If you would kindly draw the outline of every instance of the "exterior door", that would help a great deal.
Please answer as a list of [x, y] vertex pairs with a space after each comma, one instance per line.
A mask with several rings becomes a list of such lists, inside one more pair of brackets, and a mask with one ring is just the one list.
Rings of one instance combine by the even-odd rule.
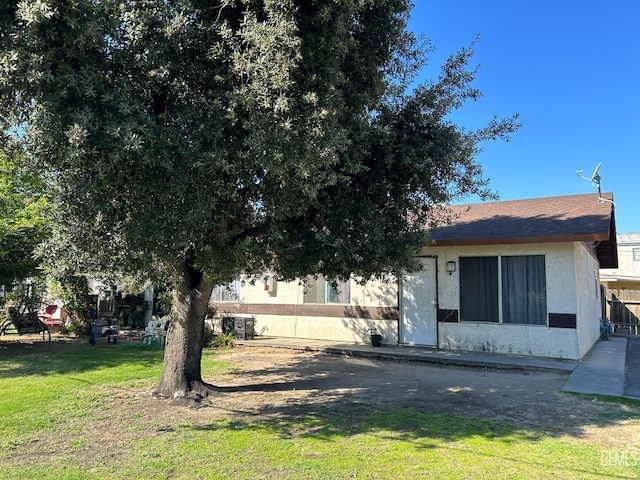
[[401, 316], [400, 343], [412, 345], [437, 346], [437, 297], [436, 274], [436, 258], [425, 258], [421, 260], [423, 264], [423, 270], [403, 277], [401, 301]]

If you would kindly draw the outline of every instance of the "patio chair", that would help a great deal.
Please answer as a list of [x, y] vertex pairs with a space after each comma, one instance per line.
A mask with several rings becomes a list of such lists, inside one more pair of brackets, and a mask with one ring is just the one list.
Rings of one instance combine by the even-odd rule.
[[159, 344], [159, 337], [158, 337], [156, 321], [151, 319], [145, 329], [145, 333], [141, 341], [142, 344], [146, 345]]
[[159, 344], [163, 346], [166, 344], [166, 338], [167, 330], [166, 332], [168, 319], [165, 315], [165, 317], [163, 317], [159, 320], [157, 322], [156, 334], [158, 338]]

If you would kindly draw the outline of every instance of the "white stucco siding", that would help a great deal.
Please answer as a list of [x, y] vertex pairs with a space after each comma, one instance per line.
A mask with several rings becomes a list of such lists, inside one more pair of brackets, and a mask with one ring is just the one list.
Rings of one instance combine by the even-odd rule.
[[256, 334], [266, 336], [323, 340], [340, 342], [361, 343], [370, 343], [370, 329], [375, 328], [382, 336], [383, 343], [397, 345], [398, 341], [397, 330], [398, 324], [397, 320], [389, 320], [350, 318], [286, 315], [266, 315], [256, 314]]
[[275, 282], [272, 290], [265, 290], [264, 280], [260, 279], [253, 283], [248, 279], [243, 279], [241, 294], [242, 303], [249, 304], [261, 303], [278, 304], [294, 304], [302, 301], [303, 295], [303, 289], [299, 282], [295, 281], [286, 282], [280, 281]]
[[[304, 303], [304, 286], [298, 281], [278, 281], [266, 292], [263, 279], [259, 278], [254, 283], [245, 278], [241, 289], [240, 302], [222, 302], [218, 304], [221, 314], [252, 315], [256, 322], [255, 328], [257, 335], [312, 339], [357, 343], [370, 343], [370, 330], [374, 328], [383, 336], [383, 343], [398, 344], [398, 323], [397, 319], [398, 297], [398, 286], [395, 280], [386, 281], [376, 280], [363, 283], [351, 280], [350, 285], [350, 302], [346, 304], [312, 304]], [[315, 305], [333, 307], [333, 316], [324, 316], [320, 313], [306, 314]], [[390, 315], [395, 312], [395, 319], [373, 318], [382, 311]]]
[[576, 340], [576, 333], [574, 329], [560, 329], [541, 326], [511, 325], [462, 322], [458, 323], [440, 323], [440, 348], [454, 350], [499, 353], [503, 354], [575, 360], [581, 358]]
[[577, 306], [577, 330], [579, 346], [579, 350], [582, 356], [586, 354], [599, 337], [601, 310], [600, 288], [599, 275], [599, 263], [589, 250], [584, 244], [577, 242], [574, 245], [575, 278], [577, 286], [576, 290]]
[[558, 244], [548, 244], [549, 249], [546, 254], [547, 308], [548, 312], [557, 313], [564, 313], [575, 314], [577, 311], [577, 301], [576, 292], [577, 288], [575, 272], [575, 264], [572, 243], [562, 243]]
[[459, 256], [477, 256], [482, 254], [480, 249], [472, 247], [438, 247], [428, 249], [429, 253], [437, 256], [438, 294], [438, 304], [440, 309], [459, 309], [459, 280], [458, 271], [449, 274], [446, 270], [446, 262], [452, 261], [456, 262], [456, 268], [459, 269]]
[[[295, 305], [304, 303], [304, 286], [298, 281], [276, 281], [274, 290], [266, 291], [262, 280], [258, 280], [252, 285], [248, 279], [243, 282], [241, 295], [242, 303], [253, 304], [266, 303]], [[356, 306], [397, 307], [398, 290], [396, 281], [392, 279], [388, 281], [374, 280], [362, 284], [356, 281], [350, 281], [351, 296], [349, 305]]]
[[[460, 311], [459, 288], [459, 269], [450, 275], [446, 271], [446, 262], [454, 260], [459, 268], [459, 257], [470, 256], [545, 255], [547, 302], [547, 313], [578, 314], [577, 283], [574, 244], [568, 242], [527, 245], [511, 245], [444, 247], [429, 248], [424, 251], [438, 256], [438, 301], [440, 309]], [[468, 322], [448, 323], [439, 324], [439, 348], [455, 350], [484, 351], [497, 353], [577, 360], [584, 355], [580, 347], [576, 329], [568, 328], [551, 328], [547, 326]]]
[[[597, 261], [582, 243], [566, 243], [449, 247], [428, 247], [422, 253], [437, 258], [438, 309], [460, 311], [459, 272], [459, 258], [465, 256], [544, 255], [546, 273], [547, 313], [576, 315], [577, 328], [561, 328], [536, 325], [519, 325], [488, 322], [438, 322], [438, 347], [443, 349], [477, 351], [577, 360], [583, 357], [598, 336], [597, 325], [599, 302], [596, 290]], [[373, 311], [379, 313], [387, 309], [398, 311], [398, 287], [396, 282], [372, 281], [362, 284], [352, 281], [350, 303], [341, 305], [335, 304], [304, 304], [304, 287], [298, 282], [280, 282], [270, 291], [265, 291], [264, 282], [258, 281], [253, 285], [246, 281], [243, 287], [241, 306], [255, 308], [250, 312], [256, 319], [256, 330], [259, 335], [364, 343], [369, 343], [369, 330], [374, 327], [382, 334], [384, 343], [398, 344], [399, 321], [386, 317], [366, 317]], [[446, 270], [447, 261], [456, 261], [456, 272], [449, 274]], [[234, 313], [233, 304], [225, 312]], [[334, 307], [329, 313], [325, 307]]]
[[387, 281], [373, 280], [362, 284], [352, 281], [351, 284], [351, 305], [385, 307], [398, 307], [398, 285], [396, 279], [391, 279]]
[[574, 271], [574, 252], [572, 243], [549, 243], [547, 244], [449, 247], [438, 247], [428, 249], [430, 253], [438, 256], [438, 276], [439, 288], [438, 297], [440, 309], [459, 309], [459, 270], [449, 275], [446, 271], [446, 262], [454, 260], [459, 267], [459, 257], [472, 256], [530, 255], [544, 255], [546, 268], [547, 304], [548, 312], [561, 313], [577, 313], [576, 290], [576, 277]]

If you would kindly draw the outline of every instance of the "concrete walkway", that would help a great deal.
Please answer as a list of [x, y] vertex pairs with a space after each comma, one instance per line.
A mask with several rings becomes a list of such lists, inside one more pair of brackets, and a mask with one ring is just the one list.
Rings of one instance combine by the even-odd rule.
[[263, 346], [298, 349], [308, 351], [320, 351], [328, 353], [373, 358], [434, 363], [446, 365], [452, 365], [512, 369], [544, 370], [569, 373], [577, 367], [577, 362], [546, 359], [541, 359], [485, 353], [448, 351], [425, 347], [397, 346], [384, 345], [380, 347], [375, 347], [368, 345], [314, 340], [274, 337], [257, 337], [253, 340], [239, 341], [238, 343], [249, 346]]
[[624, 390], [627, 341], [627, 337], [611, 337], [610, 340], [600, 340], [595, 344], [572, 373], [563, 390], [569, 392], [618, 396], [624, 396]]
[[612, 337], [607, 341], [598, 341], [581, 362], [513, 356], [487, 353], [446, 351], [423, 347], [397, 346], [388, 346], [374, 347], [369, 345], [301, 339], [259, 336], [252, 340], [239, 340], [238, 343], [243, 345], [294, 349], [306, 351], [319, 351], [328, 353], [382, 359], [435, 363], [439, 364], [487, 368], [553, 371], [570, 375], [563, 391], [569, 392], [621, 396], [640, 399], [640, 337], [629, 337], [629, 346], [627, 337]]

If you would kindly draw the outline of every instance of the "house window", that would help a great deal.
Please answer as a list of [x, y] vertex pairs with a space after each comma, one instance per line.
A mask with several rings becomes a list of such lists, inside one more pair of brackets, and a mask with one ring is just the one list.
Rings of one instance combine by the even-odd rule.
[[634, 248], [632, 249], [633, 257], [633, 261], [640, 261], [640, 248]]
[[496, 322], [514, 324], [547, 325], [545, 256], [539, 255], [524, 255], [518, 256], [484, 257], [460, 257], [460, 321], [487, 322]]
[[460, 279], [460, 321], [489, 322], [499, 322], [498, 301], [498, 257], [461, 257], [459, 261]]
[[235, 279], [231, 284], [225, 285], [216, 286], [213, 290], [211, 298], [212, 302], [237, 302], [241, 301], [241, 293], [242, 281], [239, 279]]
[[305, 282], [303, 303], [325, 303], [350, 304], [350, 281], [337, 281], [334, 287], [331, 282], [321, 278], [308, 277]]
[[531, 256], [513, 256], [501, 257], [502, 305], [502, 322], [507, 323], [538, 325], [547, 325], [545, 257], [541, 255], [533, 255]]

